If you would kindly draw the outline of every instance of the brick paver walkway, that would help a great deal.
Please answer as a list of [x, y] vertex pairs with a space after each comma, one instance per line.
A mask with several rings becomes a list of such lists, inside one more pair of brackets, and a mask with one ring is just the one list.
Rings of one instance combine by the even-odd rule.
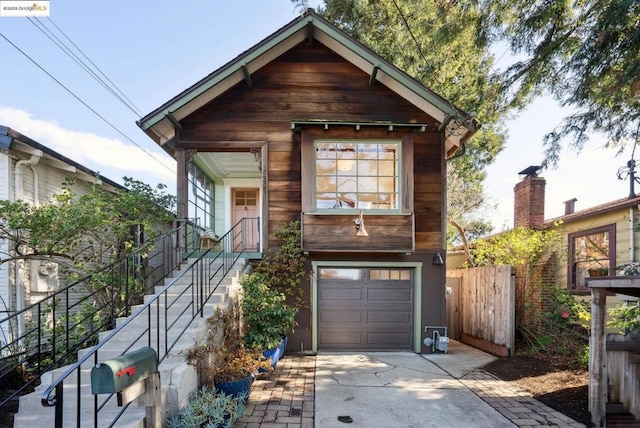
[[[233, 427], [238, 428], [314, 428], [315, 368], [315, 356], [306, 356], [288, 355], [279, 361], [272, 374], [259, 376], [254, 383], [247, 406], [247, 413]], [[529, 393], [519, 389], [479, 368], [458, 380], [517, 426], [537, 427], [541, 426], [563, 428], [584, 428], [584, 425], [532, 398]]]
[[508, 384], [482, 369], [477, 369], [463, 377], [459, 380], [474, 393], [518, 426], [539, 426], [565, 428], [582, 428], [586, 426], [536, 400], [528, 393]]
[[259, 375], [254, 384], [247, 405], [247, 413], [233, 426], [239, 428], [314, 428], [315, 370], [315, 356], [307, 356], [287, 355], [278, 362], [274, 371], [268, 375]]

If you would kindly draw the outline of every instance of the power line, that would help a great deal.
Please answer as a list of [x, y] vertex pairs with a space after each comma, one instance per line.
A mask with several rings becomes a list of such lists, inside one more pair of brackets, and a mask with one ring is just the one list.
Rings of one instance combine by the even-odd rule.
[[[434, 81], [440, 86], [438, 92], [441, 92], [443, 88], [443, 84], [439, 81], [438, 76], [433, 66], [430, 66], [428, 61], [422, 50], [421, 46], [414, 34], [404, 14], [398, 4], [396, 0], [392, 0], [392, 1], [400, 16], [404, 24], [415, 44], [419, 54], [420, 54], [426, 67], [430, 67], [431, 68]], [[455, 112], [457, 109], [451, 102], [448, 98], [442, 98]]]
[[[425, 66], [429, 67], [429, 63], [426, 57], [423, 52], [420, 44], [414, 34], [404, 14], [396, 1], [397, 0], [392, 0], [392, 1], [400, 16], [404, 24], [416, 46], [418, 52], [422, 58]], [[432, 66], [431, 68], [434, 75], [434, 80], [437, 81], [440, 86], [443, 85], [437, 80], [437, 76]]]
[[175, 171], [166, 165], [134, 141], [99, 113], [90, 106], [72, 91], [63, 84], [39, 64], [10, 40], [2, 33], [0, 31], [0, 36], [6, 40], [11, 45], [30, 61], [71, 95], [78, 101], [97, 116], [108, 125], [126, 139], [168, 170], [174, 174], [176, 173]]
[[[49, 21], [93, 67], [95, 71], [88, 65], [82, 59], [45, 25], [42, 20], [38, 20], [28, 17], [28, 20], [79, 66], [95, 80], [99, 83], [112, 95], [131, 111], [139, 117], [143, 115], [133, 103], [106, 75], [65, 33], [49, 18]], [[102, 75], [100, 78], [96, 71]], [[108, 81], [106, 83], [102, 77]]]
[[126, 96], [114, 82], [110, 80], [106, 74], [78, 47], [66, 34], [64, 31], [63, 31], [48, 17], [47, 19], [51, 22], [53, 26], [61, 32], [65, 37], [102, 75], [123, 97], [134, 109], [134, 113], [139, 117], [143, 115], [139, 108]]

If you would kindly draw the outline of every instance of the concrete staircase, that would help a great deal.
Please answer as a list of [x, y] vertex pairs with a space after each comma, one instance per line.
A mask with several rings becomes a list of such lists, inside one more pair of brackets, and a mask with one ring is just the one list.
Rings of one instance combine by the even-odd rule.
[[[235, 295], [238, 287], [238, 281], [245, 265], [245, 259], [239, 259], [221, 283], [213, 296], [205, 306], [203, 317], [197, 317], [190, 323], [195, 306], [189, 306], [193, 298], [189, 286], [192, 276], [188, 273], [174, 282], [158, 301], [152, 303], [152, 318], [150, 323], [146, 311], [134, 318], [117, 319], [115, 330], [100, 333], [98, 341], [103, 342], [115, 331], [106, 344], [99, 349], [98, 362], [119, 356], [127, 349], [132, 351], [148, 344], [147, 326], [151, 323], [152, 345], [160, 357], [166, 354], [159, 367], [161, 379], [163, 413], [167, 418], [176, 415], [180, 407], [184, 406], [191, 392], [199, 386], [195, 367], [186, 361], [189, 350], [202, 343], [207, 335], [206, 319], [213, 314], [216, 308], [229, 303], [229, 297]], [[63, 426], [77, 426], [77, 407], [80, 403], [80, 426], [93, 426], [94, 398], [98, 397], [98, 407], [105, 405], [98, 413], [98, 427], [109, 426], [112, 420], [124, 407], [117, 407], [116, 394], [111, 397], [107, 394], [95, 396], [91, 393], [90, 371], [94, 364], [94, 357], [90, 357], [80, 368], [72, 373], [64, 382]], [[14, 418], [14, 428], [55, 427], [54, 408], [42, 406], [41, 401], [44, 390], [71, 366], [67, 366], [44, 374], [41, 383], [33, 393], [21, 397], [18, 412]], [[145, 408], [138, 406], [135, 399], [113, 427], [144, 427]], [[166, 326], [170, 328], [167, 336], [170, 352], [166, 352], [164, 333]], [[91, 352], [92, 347], [78, 351], [78, 359]], [[160, 328], [160, 344], [155, 343], [159, 324]], [[132, 318], [142, 305], [132, 308]], [[154, 296], [145, 296], [144, 303], [152, 300]], [[160, 308], [160, 318], [156, 317], [156, 308]], [[174, 280], [167, 277], [165, 286]], [[159, 292], [165, 287], [160, 285], [155, 291]], [[165, 315], [165, 294], [168, 308]], [[215, 284], [220, 279], [214, 278], [211, 282]], [[191, 269], [190, 262], [184, 269]], [[81, 389], [78, 400], [78, 384]]]

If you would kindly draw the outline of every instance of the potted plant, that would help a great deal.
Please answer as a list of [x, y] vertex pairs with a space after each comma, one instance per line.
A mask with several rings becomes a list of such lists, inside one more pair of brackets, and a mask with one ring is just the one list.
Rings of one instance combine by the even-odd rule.
[[225, 310], [218, 308], [213, 316], [207, 319], [208, 329], [207, 337], [204, 343], [189, 352], [188, 359], [197, 366], [199, 376], [201, 384], [215, 386], [229, 395], [236, 397], [243, 396], [248, 397], [256, 373], [271, 370], [270, 362], [258, 351], [243, 348], [239, 327], [239, 302], [234, 298]]
[[601, 267], [589, 268], [588, 271], [590, 277], [595, 277], [608, 276], [609, 274], [609, 268], [600, 266]]
[[234, 422], [244, 415], [246, 398], [245, 396], [234, 397], [214, 389], [205, 385], [199, 390], [183, 409], [181, 409], [178, 415], [168, 421], [168, 428], [195, 428], [208, 427], [229, 428], [233, 426]]
[[214, 386], [219, 390], [234, 397], [248, 397], [252, 384], [255, 379], [255, 374], [261, 371], [268, 371], [272, 369], [270, 361], [265, 358], [259, 350], [246, 349], [241, 347], [232, 350], [222, 347], [216, 354], [216, 359], [213, 371], [213, 376]]
[[269, 288], [267, 276], [263, 273], [255, 272], [244, 277], [241, 281], [243, 296], [241, 305], [245, 324], [245, 332], [243, 336], [243, 343], [249, 348], [263, 350], [265, 356], [271, 358], [273, 366], [284, 352], [286, 344], [286, 334], [292, 331], [296, 325], [295, 318], [298, 309], [293, 306], [289, 306], [286, 301], [286, 296], [282, 293]]

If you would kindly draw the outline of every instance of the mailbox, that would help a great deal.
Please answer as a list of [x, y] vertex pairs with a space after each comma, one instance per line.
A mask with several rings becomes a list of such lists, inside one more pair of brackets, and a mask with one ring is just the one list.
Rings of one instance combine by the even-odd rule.
[[158, 370], [158, 361], [156, 351], [150, 347], [144, 347], [137, 350], [113, 359], [96, 364], [91, 371], [92, 394], [113, 393], [117, 393], [137, 382], [146, 379]]

